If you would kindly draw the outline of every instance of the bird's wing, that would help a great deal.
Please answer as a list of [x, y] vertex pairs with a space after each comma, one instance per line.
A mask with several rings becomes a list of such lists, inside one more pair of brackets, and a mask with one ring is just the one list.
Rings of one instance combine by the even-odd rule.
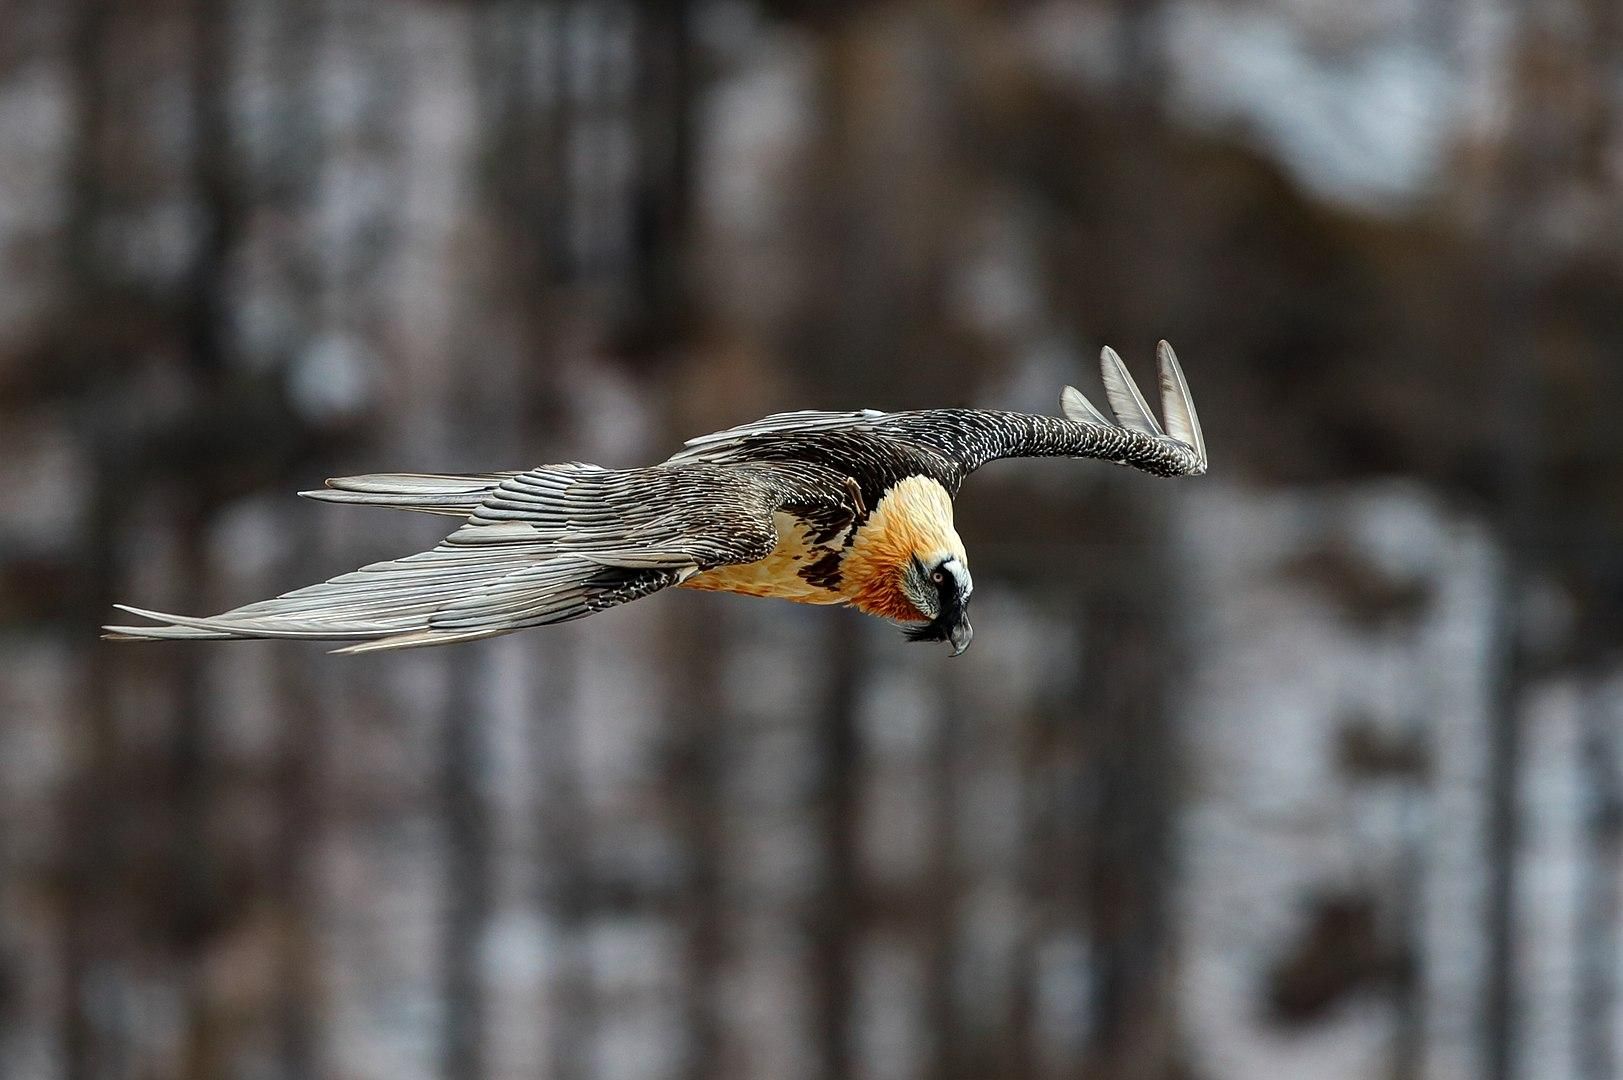
[[1198, 418], [1183, 372], [1170, 345], [1162, 341], [1157, 350], [1162, 408], [1167, 427], [1163, 430], [1117, 354], [1107, 346], [1101, 353], [1101, 371], [1113, 422], [1073, 387], [1065, 387], [1060, 397], [1064, 418], [993, 410], [947, 409], [889, 414], [884, 433], [918, 443], [951, 460], [959, 469], [957, 480], [987, 462], [1001, 458], [1055, 456], [1097, 458], [1162, 476], [1202, 475], [1208, 468], [1207, 450]]
[[573, 465], [547, 466], [504, 477], [474, 509], [467, 523], [430, 551], [382, 563], [216, 616], [199, 619], [123, 607], [160, 625], [107, 627], [118, 638], [300, 638], [361, 640], [343, 651], [357, 652], [435, 644], [492, 636], [521, 628], [576, 619], [666, 588], [703, 569], [764, 558], [777, 543], [772, 513], [784, 500], [807, 494], [765, 472], [700, 465], [617, 471]]
[[1005, 457], [1060, 456], [1099, 458], [1162, 476], [1199, 475], [1208, 467], [1205, 443], [1184, 375], [1170, 346], [1162, 341], [1158, 348], [1161, 396], [1166, 429], [1161, 428], [1115, 351], [1104, 349], [1100, 366], [1113, 421], [1075, 389], [1067, 386], [1061, 394], [1062, 417], [976, 409], [937, 409], [902, 412], [861, 411], [784, 413], [692, 440], [670, 461], [812, 463], [852, 479], [871, 501], [903, 475], [932, 475], [954, 493], [966, 475], [989, 461]]

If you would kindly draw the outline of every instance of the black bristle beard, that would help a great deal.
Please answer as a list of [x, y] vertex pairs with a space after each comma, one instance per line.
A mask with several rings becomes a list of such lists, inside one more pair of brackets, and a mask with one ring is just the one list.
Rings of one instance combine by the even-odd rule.
[[939, 620], [927, 623], [905, 626], [903, 630], [904, 637], [910, 642], [936, 642], [949, 640], [949, 635], [945, 626]]

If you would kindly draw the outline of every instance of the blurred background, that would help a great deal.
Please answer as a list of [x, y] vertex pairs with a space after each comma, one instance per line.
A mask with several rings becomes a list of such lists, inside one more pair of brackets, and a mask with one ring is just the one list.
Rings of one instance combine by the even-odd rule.
[[[0, 1073], [9, 1078], [555, 1078], [559, 1080], [1128, 1079], [1606, 1080], [1623, 1064], [1623, 11], [1614, 0], [801, 0], [0, 0]], [[443, 521], [295, 499], [330, 474], [652, 462], [690, 436], [782, 409], [978, 405], [1054, 412], [1063, 382], [1098, 391], [1093, 356], [1111, 342], [1150, 386], [1152, 343], [1167, 336], [1183, 356], [1211, 443], [1212, 475], [1173, 483], [1088, 462], [1002, 462], [971, 479], [958, 510], [977, 580], [976, 645], [959, 661], [851, 613], [674, 591], [584, 622], [441, 651], [338, 659], [309, 644], [108, 646], [96, 639], [114, 601], [205, 614], [432, 544]]]

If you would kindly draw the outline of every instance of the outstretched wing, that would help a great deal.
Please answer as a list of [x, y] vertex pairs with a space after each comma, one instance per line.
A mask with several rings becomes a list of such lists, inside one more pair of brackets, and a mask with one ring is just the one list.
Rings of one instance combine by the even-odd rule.
[[144, 639], [303, 638], [361, 640], [343, 653], [437, 644], [492, 636], [521, 628], [577, 619], [666, 588], [701, 570], [764, 558], [777, 543], [772, 513], [784, 500], [808, 494], [768, 471], [698, 465], [617, 471], [567, 464], [502, 476], [473, 509], [469, 521], [432, 550], [382, 563], [212, 617], [192, 618], [120, 606], [160, 625], [107, 627], [111, 637]]
[[1157, 421], [1115, 350], [1106, 347], [1101, 353], [1101, 371], [1114, 421], [1109, 419], [1073, 387], [1065, 387], [1060, 398], [1064, 418], [991, 410], [952, 409], [893, 414], [885, 432], [925, 445], [958, 465], [956, 481], [987, 462], [1001, 458], [1053, 456], [1097, 458], [1162, 476], [1201, 475], [1207, 470], [1208, 461], [1204, 438], [1186, 380], [1170, 345], [1162, 340], [1157, 350], [1165, 431]]
[[689, 441], [670, 461], [813, 463], [853, 480], [872, 501], [903, 475], [932, 475], [954, 494], [965, 476], [987, 462], [1006, 457], [1057, 456], [1098, 458], [1163, 476], [1199, 475], [1207, 470], [1206, 446], [1187, 384], [1172, 348], [1164, 340], [1158, 347], [1161, 397], [1166, 429], [1158, 423], [1116, 352], [1106, 347], [1101, 354], [1101, 369], [1113, 420], [1091, 404], [1077, 389], [1066, 386], [1061, 396], [1063, 418], [981, 409], [937, 409], [887, 413], [878, 411], [785, 413]]

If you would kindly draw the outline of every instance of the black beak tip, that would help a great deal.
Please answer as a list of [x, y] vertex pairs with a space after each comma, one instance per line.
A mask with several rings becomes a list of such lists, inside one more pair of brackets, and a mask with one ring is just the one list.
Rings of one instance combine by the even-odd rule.
[[964, 653], [971, 643], [973, 636], [973, 630], [967, 620], [958, 625], [951, 633], [949, 639], [952, 649], [951, 657], [957, 657]]

